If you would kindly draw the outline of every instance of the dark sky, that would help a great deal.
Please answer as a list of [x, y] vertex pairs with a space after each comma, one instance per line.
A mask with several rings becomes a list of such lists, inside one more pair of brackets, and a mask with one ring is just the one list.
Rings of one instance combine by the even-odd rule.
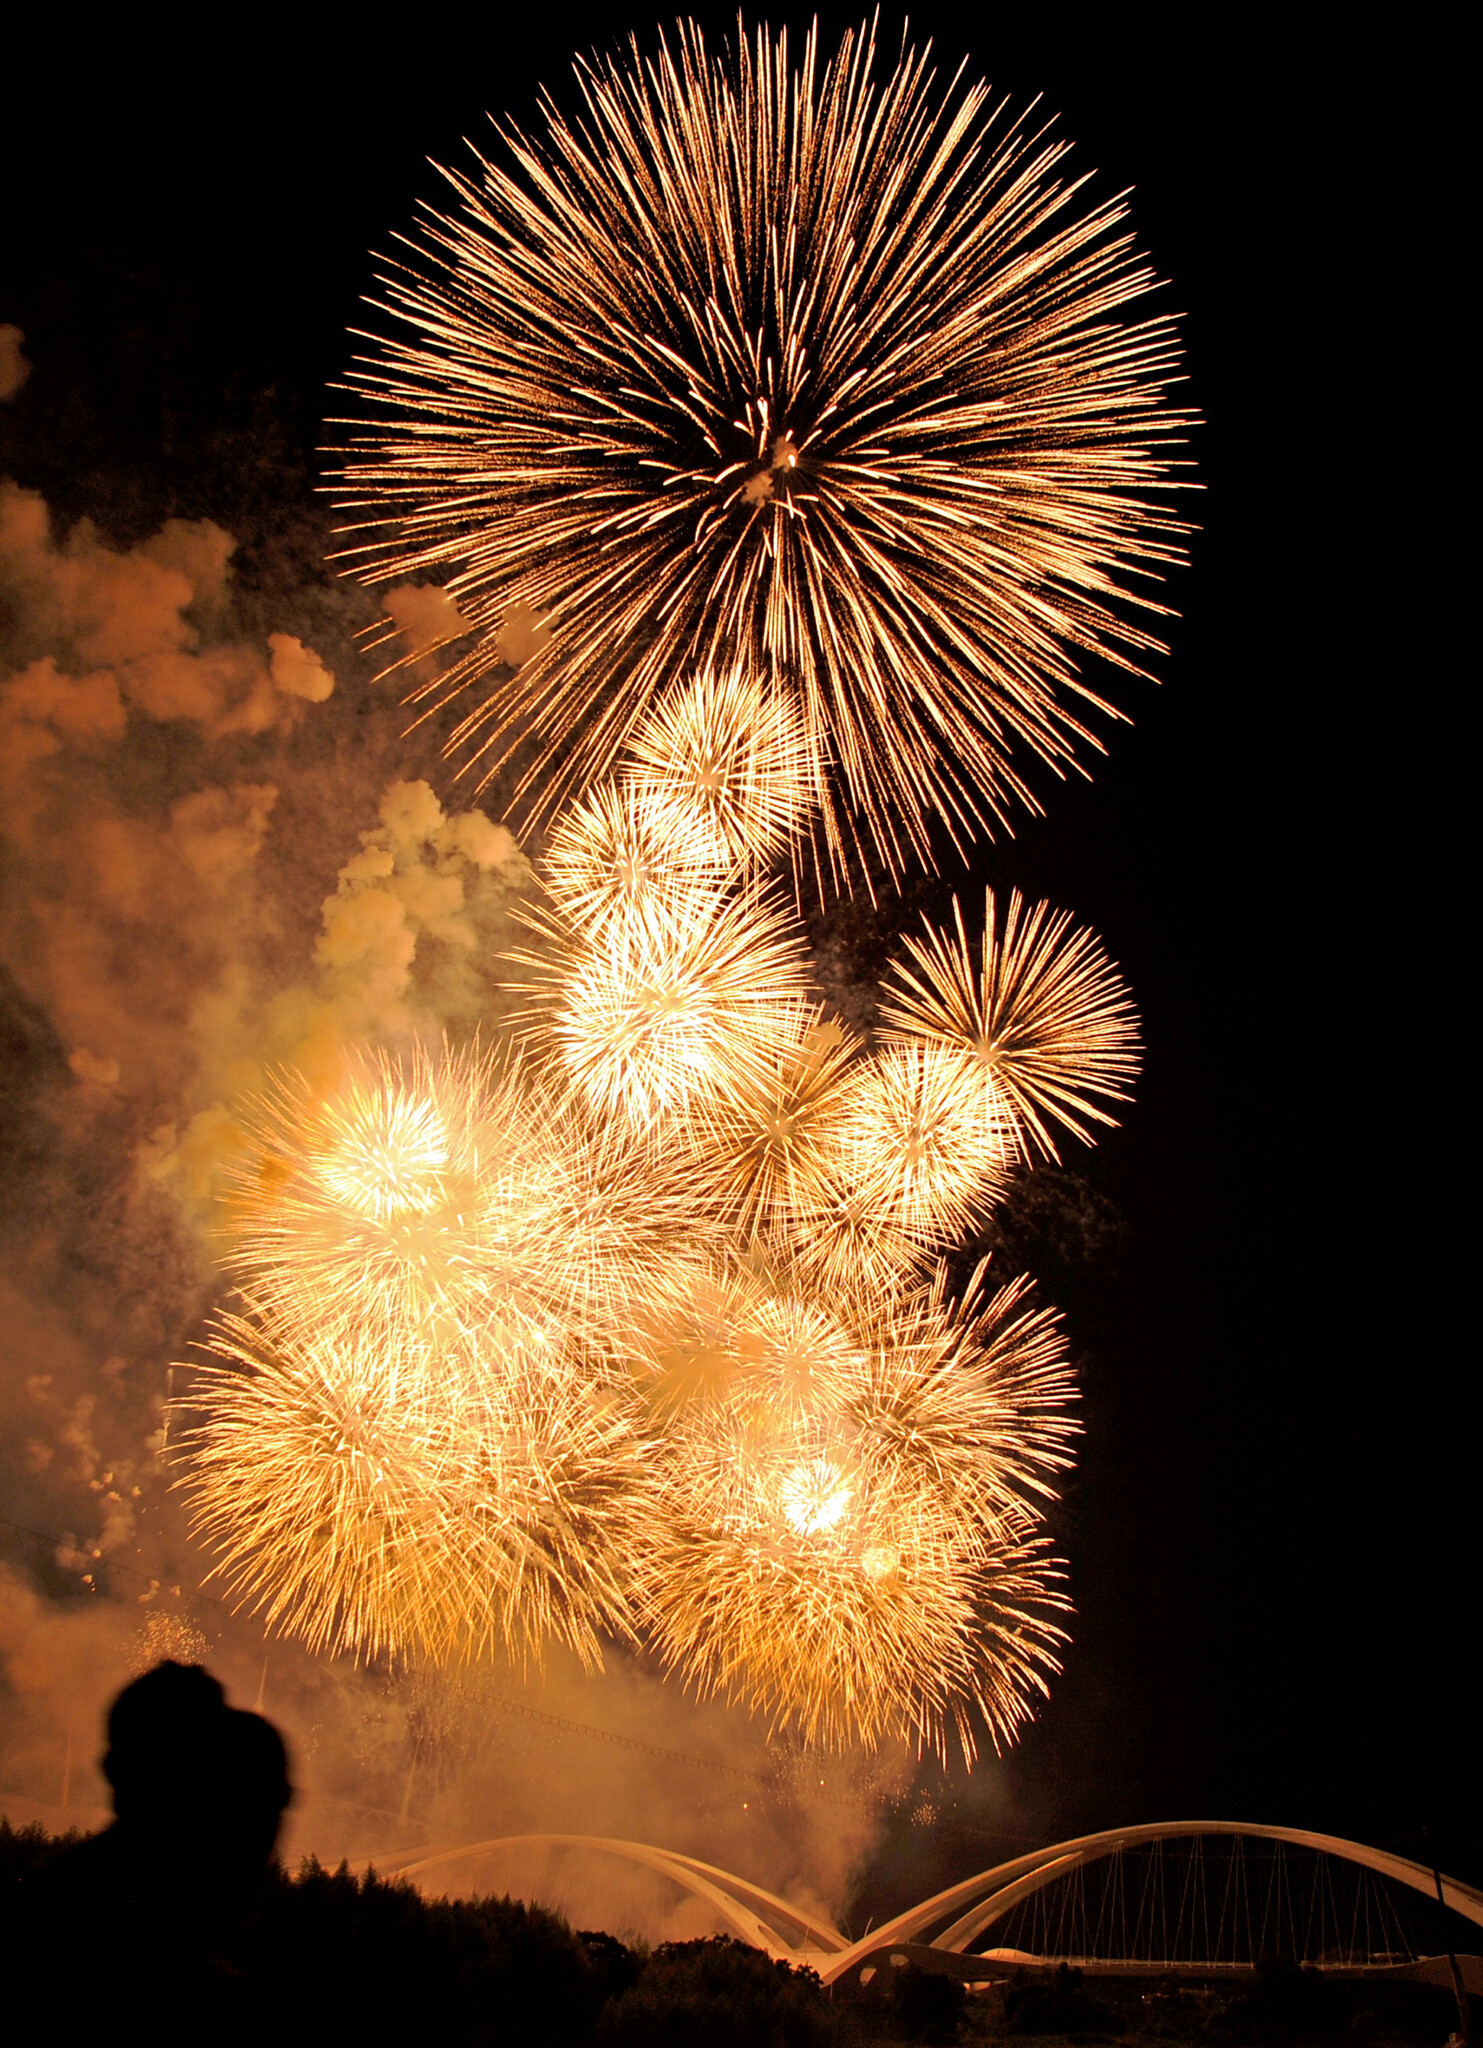
[[[1446, 768], [1447, 690], [1411, 623], [1427, 606], [1423, 509], [1388, 466], [1410, 433], [1401, 367], [1415, 303], [1376, 255], [1392, 243], [1376, 72], [1288, 25], [1303, 11], [1232, 13], [1225, 41], [1195, 41], [1148, 10], [1099, 11], [1095, 29], [1048, 9], [1043, 30], [929, 6], [912, 23], [1022, 101], [1041, 92], [1105, 191], [1135, 185], [1134, 221], [1184, 320], [1199, 431], [1200, 533], [1162, 686], [1121, 692], [1137, 723], [1117, 733], [1094, 782], [1049, 793], [1046, 815], [977, 866], [1071, 907], [1100, 929], [1133, 983], [1147, 1023], [1148, 1074], [1124, 1130], [1076, 1168], [1126, 1220], [1116, 1279], [1082, 1266], [1063, 1288], [1087, 1381], [1089, 1440], [1066, 1520], [1080, 1614], [1066, 1677], [1012, 1764], [1023, 1813], [1048, 1837], [1143, 1818], [1213, 1815], [1306, 1824], [1412, 1849], [1429, 1822], [1461, 1876], [1482, 1867], [1468, 1681], [1478, 1603], [1461, 1528], [1473, 1478], [1472, 1353], [1449, 1334], [1465, 1275], [1447, 1128], [1458, 1069], [1434, 915], [1434, 772]], [[569, 51], [653, 16], [554, 14], [550, 31], [470, 26], [456, 9], [401, 16], [377, 45], [255, 12], [235, 49], [134, 27], [114, 45], [54, 43], [5, 139], [8, 236], [0, 317], [22, 325], [36, 372], [0, 443], [0, 468], [128, 539], [170, 514], [213, 517], [242, 536], [249, 575], [313, 540], [312, 447], [374, 244], [383, 246], [489, 106], [528, 113], [537, 78], [561, 79]]]

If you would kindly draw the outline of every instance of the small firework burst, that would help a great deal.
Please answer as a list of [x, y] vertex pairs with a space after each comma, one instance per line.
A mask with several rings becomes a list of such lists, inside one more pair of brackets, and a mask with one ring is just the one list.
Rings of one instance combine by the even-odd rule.
[[563, 923], [597, 941], [615, 927], [620, 931], [640, 925], [665, 931], [704, 919], [733, 864], [704, 820], [661, 788], [606, 784], [566, 812], [548, 842], [541, 872]]
[[525, 958], [542, 979], [526, 986], [546, 1005], [552, 1045], [579, 1094], [597, 1115], [624, 1118], [635, 1130], [650, 1128], [659, 1114], [678, 1111], [702, 1093], [722, 1097], [735, 1093], [764, 1067], [770, 1046], [803, 989], [804, 967], [795, 928], [779, 903], [761, 893], [716, 896], [708, 913], [662, 932], [649, 925], [610, 927], [600, 940]]
[[729, 1405], [692, 1418], [670, 1437], [665, 1462], [665, 1514], [637, 1576], [641, 1615], [664, 1660], [700, 1695], [738, 1699], [765, 1717], [772, 1729], [829, 1749], [896, 1739], [944, 1754], [950, 1728], [971, 1760], [976, 1745], [970, 1716], [981, 1715], [996, 1746], [1012, 1738], [1055, 1663], [1064, 1600], [1043, 1544], [963, 1528], [932, 1487], [875, 1471], [841, 1428], [822, 1418], [788, 1438], [763, 1435]]
[[858, 1067], [838, 1120], [839, 1188], [891, 1222], [916, 1243], [935, 1244], [955, 1236], [989, 1209], [1008, 1176], [1011, 1141], [1007, 1121], [953, 1053], [928, 1044], [889, 1047]]
[[517, 1136], [500, 1097], [509, 1092], [509, 1080], [476, 1054], [455, 1054], [438, 1060], [419, 1050], [404, 1061], [386, 1053], [354, 1054], [336, 1085], [322, 1092], [297, 1073], [282, 1073], [239, 1113], [245, 1141], [230, 1175], [231, 1261], [252, 1287], [299, 1296], [306, 1314], [324, 1328], [357, 1316], [372, 1297], [383, 1315], [465, 1311], [482, 1290], [477, 1234], [492, 1191], [524, 1170]]
[[1073, 927], [1071, 916], [1043, 904], [1030, 906], [1013, 890], [1002, 918], [989, 891], [979, 960], [976, 964], [956, 899], [953, 934], [934, 931], [906, 942], [912, 965], [897, 964], [891, 970], [884, 1016], [897, 1042], [911, 1046], [933, 1045], [972, 1064], [1019, 1128], [1022, 1147], [1058, 1157], [1047, 1118], [1090, 1143], [1083, 1118], [1111, 1126], [1117, 1120], [1092, 1098], [1125, 1102], [1140, 1067], [1138, 1017], [1127, 986], [1091, 932]]
[[130, 1664], [131, 1672], [139, 1676], [163, 1660], [187, 1664], [204, 1663], [211, 1651], [210, 1641], [199, 1626], [186, 1614], [175, 1608], [150, 1611], [136, 1632]]
[[947, 1302], [941, 1272], [925, 1290], [879, 1307], [880, 1322], [858, 1334], [821, 1304], [733, 1284], [711, 1295], [704, 1334], [709, 1368], [668, 1411], [661, 1462], [664, 1509], [652, 1554], [637, 1567], [646, 1622], [666, 1659], [699, 1691], [743, 1699], [778, 1728], [828, 1746], [891, 1736], [944, 1751], [950, 1729], [972, 1757], [971, 1707], [982, 1718], [996, 1747], [1010, 1739], [1055, 1663], [1064, 1598], [1037, 1524], [1077, 1427], [1065, 1412], [1075, 1393], [1054, 1315], [1025, 1306], [1023, 1282], [980, 1303], [976, 1283], [962, 1306]]
[[664, 693], [630, 744], [626, 780], [652, 799], [674, 803], [739, 865], [766, 861], [793, 847], [822, 794], [819, 745], [792, 695], [738, 668], [706, 671]]

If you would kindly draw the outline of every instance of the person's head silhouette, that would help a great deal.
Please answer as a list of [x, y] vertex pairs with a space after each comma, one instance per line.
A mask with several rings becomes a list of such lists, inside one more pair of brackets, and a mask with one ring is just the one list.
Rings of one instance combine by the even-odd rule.
[[222, 1686], [199, 1665], [185, 1665], [166, 1660], [124, 1688], [114, 1700], [107, 1718], [108, 1747], [101, 1766], [113, 1792], [115, 1814], [124, 1824], [149, 1823], [201, 1796], [201, 1777], [227, 1712]]
[[272, 1724], [259, 1715], [228, 1708], [220, 1684], [201, 1667], [165, 1661], [123, 1689], [109, 1711], [103, 1771], [113, 1790], [117, 1829], [146, 1853], [178, 1857], [197, 1883], [234, 1890], [258, 1875], [271, 1857], [290, 1792], [284, 1744]]
[[55, 2038], [92, 2041], [125, 2010], [151, 2009], [151, 2038], [169, 2042], [206, 2038], [221, 2042], [264, 2038], [262, 2015], [252, 2016], [230, 1955], [249, 1908], [265, 1883], [290, 1789], [283, 1741], [265, 1717], [227, 1707], [221, 1685], [201, 1667], [166, 1661], [125, 1687], [109, 1709], [103, 1770], [113, 1791], [115, 1823], [101, 1833], [65, 1848], [41, 1870], [16, 1924], [27, 1968], [68, 1982], [70, 2003]]

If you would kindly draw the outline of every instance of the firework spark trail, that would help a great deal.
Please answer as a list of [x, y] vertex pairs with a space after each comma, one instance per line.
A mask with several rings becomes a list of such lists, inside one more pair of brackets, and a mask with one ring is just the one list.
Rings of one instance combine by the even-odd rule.
[[858, 1067], [861, 1043], [818, 1002], [780, 1004], [766, 1049], [736, 1090], [700, 1096], [678, 1136], [692, 1147], [699, 1169], [716, 1188], [731, 1228], [743, 1238], [781, 1234], [785, 1241], [795, 1237], [798, 1218], [814, 1215], [827, 1201], [840, 1164], [839, 1125]]
[[1055, 1498], [1055, 1476], [1070, 1467], [1080, 1426], [1069, 1412], [1077, 1393], [1055, 1312], [1028, 1304], [1029, 1282], [1022, 1278], [988, 1292], [980, 1265], [959, 1304], [946, 1300], [946, 1272], [939, 1266], [927, 1287], [881, 1301], [866, 1335], [867, 1379], [852, 1408], [880, 1466], [929, 1469], [944, 1498], [956, 1503], [966, 1525], [1032, 1534], [1039, 1517], [1036, 1502]]
[[[1088, 207], [1062, 170], [1067, 146], [1007, 123], [981, 84], [938, 92], [926, 51], [905, 50], [893, 73], [878, 75], [871, 31], [850, 32], [827, 62], [811, 33], [795, 69], [786, 36], [741, 38], [719, 59], [692, 22], [650, 57], [598, 58], [577, 66], [583, 116], [569, 122], [548, 99], [539, 137], [501, 129], [508, 156], [470, 179], [450, 170], [458, 210], [435, 214], [383, 280], [384, 308], [403, 328], [351, 373], [382, 426], [355, 422], [342, 473], [354, 572], [371, 581], [434, 573], [473, 624], [474, 642], [414, 698], [482, 693], [456, 734], [494, 773], [533, 735], [536, 753], [519, 786], [540, 817], [614, 767], [664, 690], [720, 662], [797, 694], [808, 734], [836, 771], [819, 817], [836, 870], [862, 838], [893, 872], [931, 856], [934, 819], [960, 838], [1034, 797], [1022, 771], [1028, 754], [1060, 770], [1095, 740], [1087, 715], [1117, 715], [1080, 675], [1089, 651], [1135, 673], [1159, 643], [1135, 617], [1165, 610], [1148, 593], [1188, 530], [1157, 504], [1178, 476], [1171, 452], [1192, 417], [1165, 400], [1179, 352], [1169, 317], [1123, 318], [1157, 283], [1125, 230], [1122, 200]], [[551, 630], [511, 676], [501, 638], [516, 606]]]

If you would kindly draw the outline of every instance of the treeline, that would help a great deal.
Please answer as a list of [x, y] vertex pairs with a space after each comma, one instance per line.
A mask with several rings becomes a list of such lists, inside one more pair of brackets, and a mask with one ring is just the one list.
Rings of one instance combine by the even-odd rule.
[[[866, 2041], [949, 2043], [957, 2039], [965, 1999], [957, 1984], [913, 1971], [884, 1998], [852, 2004], [832, 1998], [813, 1972], [776, 1962], [745, 1944], [721, 1937], [632, 1949], [608, 1933], [571, 1929], [559, 1915], [511, 1898], [426, 1899], [409, 1883], [325, 1868], [310, 1858], [294, 1876], [275, 1871], [222, 1961], [252, 2008], [280, 2038], [375, 2044], [412, 2048], [473, 2048], [784, 2048], [847, 2048]], [[37, 1826], [16, 1831], [0, 1820], [0, 1913], [73, 1837], [52, 1838]], [[168, 1996], [168, 1965], [162, 1956], [161, 1991]]]
[[[220, 1967], [276, 2038], [429, 2048], [784, 2048], [854, 2048], [854, 2044], [966, 2044], [1014, 2039], [1235, 2048], [1441, 2048], [1457, 2018], [1451, 1998], [1427, 1986], [1326, 1981], [1291, 1964], [1272, 1964], [1237, 1993], [1155, 1984], [1081, 1980], [1075, 1972], [1044, 1973], [971, 1998], [950, 1978], [906, 1967], [868, 1995], [831, 1995], [815, 1976], [726, 1937], [632, 1948], [604, 1932], [573, 1930], [557, 1914], [508, 1898], [428, 1900], [407, 1883], [323, 1868], [311, 1858], [294, 1876], [275, 1871]], [[0, 1914], [11, 1915], [26, 1888], [70, 1840], [0, 1822]], [[159, 1984], [169, 1996], [166, 1941]], [[77, 1929], [79, 1956], [86, 1953], [87, 1929]]]

